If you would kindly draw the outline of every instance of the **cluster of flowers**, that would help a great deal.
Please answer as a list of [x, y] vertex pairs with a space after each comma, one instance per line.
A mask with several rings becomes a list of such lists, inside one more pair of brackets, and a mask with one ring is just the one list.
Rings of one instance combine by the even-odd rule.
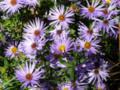
[[[60, 6], [56, 6], [53, 8], [49, 10], [49, 14], [47, 15], [49, 22], [50, 20], [50, 24], [48, 27], [43, 21], [36, 17], [34, 20], [30, 20], [27, 24], [24, 25], [23, 32], [23, 39], [19, 44], [15, 45], [9, 45], [5, 52], [6, 57], [8, 57], [13, 58], [18, 56], [22, 52], [26, 57], [30, 59], [30, 61], [26, 63], [24, 67], [19, 67], [16, 71], [15, 69], [15, 74], [17, 78], [23, 85], [25, 87], [37, 85], [39, 86], [39, 82], [38, 84], [39, 79], [43, 79], [43, 75], [46, 71], [40, 67], [36, 69], [36, 65], [35, 61], [37, 54], [38, 51], [42, 52], [44, 51], [43, 47], [45, 46], [47, 42], [52, 42], [51, 46], [50, 47], [50, 55], [46, 58], [50, 60], [50, 65], [52, 68], [61, 67], [59, 68], [64, 68], [67, 66], [60, 62], [59, 58], [55, 58], [61, 56], [65, 59], [65, 62], [67, 60], [66, 56], [69, 56], [70, 51], [72, 51], [80, 53], [85, 53], [86, 58], [87, 57], [91, 57], [89, 56], [99, 54], [102, 52], [100, 50], [102, 46], [100, 46], [100, 42], [101, 42], [100, 38], [103, 34], [107, 34], [110, 36], [114, 36], [112, 37], [117, 38], [119, 32], [120, 24], [119, 26], [119, 21], [117, 15], [119, 14], [119, 10], [117, 8], [120, 4], [120, 0], [92, 0], [90, 1], [86, 0], [86, 6], [83, 6], [82, 2], [78, 4], [80, 4], [80, 16], [83, 16], [83, 18], [86, 18], [92, 22], [90, 26], [88, 26], [81, 22], [79, 24], [78, 35], [77, 39], [72, 39], [70, 36], [70, 24], [74, 23], [74, 16], [77, 10], [74, 6], [69, 8], [62, 5]], [[76, 84], [81, 86], [86, 85], [90, 83], [95, 84], [98, 89], [103, 90], [104, 87], [105, 89], [104, 81], [106, 81], [109, 76], [108, 71], [108, 64], [105, 60], [101, 59], [93, 60], [93, 59], [77, 66], [76, 65], [76, 70], [78, 77], [78, 81], [77, 79]], [[0, 6], [1, 10], [5, 11], [6, 13], [11, 15], [17, 12], [22, 8], [27, 7], [34, 8], [39, 4], [38, 0], [4, 0], [0, 2]], [[73, 86], [70, 82], [70, 84], [62, 84], [59, 86], [60, 90], [73, 90]], [[53, 28], [53, 30], [49, 31], [49, 38], [46, 37], [46, 29], [47, 31], [49, 26]], [[78, 88], [78, 90], [83, 90], [79, 88]]]

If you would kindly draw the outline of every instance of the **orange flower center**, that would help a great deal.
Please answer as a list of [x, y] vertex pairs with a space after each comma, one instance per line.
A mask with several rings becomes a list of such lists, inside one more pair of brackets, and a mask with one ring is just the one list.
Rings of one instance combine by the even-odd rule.
[[58, 18], [60, 21], [64, 21], [65, 20], [65, 16], [61, 14]]
[[30, 81], [30, 79], [31, 81], [33, 77], [31, 73], [27, 73], [29, 74], [26, 74], [26, 79]]
[[30, 46], [34, 49], [36, 49], [37, 45], [38, 44], [34, 43]]
[[16, 54], [17, 50], [18, 52], [17, 46], [16, 48], [15, 46], [11, 48], [11, 52], [14, 54]]
[[66, 48], [67, 47], [63, 44], [59, 46], [59, 51], [64, 52], [65, 52]]
[[11, 5], [14, 6], [17, 4], [17, 0], [10, 0]]
[[95, 9], [93, 6], [89, 6], [88, 9], [89, 12], [92, 13], [96, 10]]
[[39, 30], [35, 30], [34, 34], [35, 36], [39, 36], [40, 35], [40, 31]]
[[91, 48], [91, 43], [89, 42], [85, 42], [84, 47], [84, 48], [89, 49]]

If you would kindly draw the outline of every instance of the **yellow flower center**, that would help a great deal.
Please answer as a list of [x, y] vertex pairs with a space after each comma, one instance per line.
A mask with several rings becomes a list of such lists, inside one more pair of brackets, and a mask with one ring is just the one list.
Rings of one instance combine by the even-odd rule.
[[109, 4], [111, 3], [111, 0], [106, 0], [106, 3]]
[[89, 12], [92, 13], [95, 11], [95, 7], [91, 6], [89, 6], [88, 9]]
[[31, 45], [32, 49], [36, 49], [37, 45], [38, 44], [34, 43]]
[[65, 16], [61, 14], [61, 16], [60, 14], [58, 18], [60, 21], [64, 21], [65, 20]]
[[64, 86], [63, 90], [69, 90], [69, 88], [65, 87]]
[[97, 90], [104, 90], [100, 87], [98, 87]]
[[17, 4], [17, 0], [10, 0], [11, 5], [14, 6]]
[[17, 50], [18, 52], [17, 46], [16, 48], [15, 46], [11, 48], [11, 52], [14, 54], [16, 54]]
[[66, 48], [67, 47], [63, 44], [59, 46], [59, 51], [64, 52], [65, 52]]
[[27, 75], [25, 76], [28, 81], [32, 80], [33, 77], [31, 73], [27, 73], [29, 74], [25, 74]]
[[85, 42], [84, 47], [84, 48], [89, 49], [91, 48], [91, 43], [89, 42]]
[[40, 35], [40, 31], [39, 30], [35, 30], [34, 34], [35, 36], [39, 36]]

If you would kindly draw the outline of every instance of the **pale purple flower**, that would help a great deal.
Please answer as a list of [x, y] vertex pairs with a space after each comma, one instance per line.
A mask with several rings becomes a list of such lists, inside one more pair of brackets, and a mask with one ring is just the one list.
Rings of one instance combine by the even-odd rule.
[[72, 40], [70, 38], [66, 37], [67, 38], [61, 38], [57, 40], [54, 40], [54, 42], [51, 47], [51, 53], [60, 54], [68, 53], [72, 48], [73, 44]]
[[22, 42], [21, 41], [21, 46], [23, 50], [23, 53], [30, 58], [32, 58], [32, 56], [35, 57], [38, 50], [42, 50], [44, 45], [45, 45], [46, 41], [44, 37], [42, 37], [38, 40], [36, 40], [29, 38], [31, 39], [27, 38]]
[[48, 18], [51, 22], [50, 24], [56, 26], [61, 26], [63, 28], [69, 28], [69, 24], [73, 23], [73, 18], [72, 18], [74, 15], [74, 13], [70, 10], [67, 8], [66, 10], [64, 6], [60, 6], [58, 7], [54, 7], [54, 8], [50, 10]]
[[42, 37], [46, 34], [45, 33], [46, 28], [44, 22], [39, 19], [40, 18], [35, 18], [35, 20], [31, 21], [24, 26], [24, 36], [23, 37], [31, 38], [38, 39], [41, 37]]
[[16, 45], [10, 44], [5, 51], [5, 56], [12, 58], [13, 58], [17, 56], [18, 56], [21, 51], [21, 49], [20, 45]]
[[99, 84], [104, 81], [107, 81], [107, 79], [109, 76], [108, 71], [109, 73], [108, 68], [108, 62], [103, 61], [105, 60], [100, 60], [98, 64], [99, 65], [94, 68], [95, 69], [89, 70], [88, 75], [89, 79], [88, 82], [94, 84], [96, 83]]
[[21, 86], [26, 87], [30, 86], [33, 87], [34, 85], [38, 85], [39, 87], [39, 82], [38, 84], [39, 79], [43, 79], [43, 75], [45, 71], [40, 67], [38, 68], [36, 68], [36, 64], [33, 62], [34, 63], [30, 62], [28, 63], [27, 61], [23, 68], [21, 65], [19, 68], [15, 70], [15, 74], [18, 80], [22, 83], [24, 84]]
[[120, 9], [119, 11], [116, 7], [116, 4], [115, 3], [111, 3], [109, 6], [105, 7], [102, 11], [102, 15], [101, 16], [105, 18], [111, 18], [113, 16], [117, 15], [120, 11]]
[[116, 31], [117, 27], [116, 26], [118, 23], [118, 18], [117, 17], [113, 18], [107, 17], [109, 18], [99, 19], [94, 19], [96, 22], [96, 27], [100, 28], [98, 29], [104, 32], [105, 33], [106, 31], [109, 35], [113, 35], [117, 36], [118, 34]]
[[0, 2], [0, 8], [5, 12], [10, 15], [14, 14], [14, 13], [19, 11], [19, 9], [21, 9], [23, 7], [22, 2], [22, 0], [4, 0]]
[[90, 19], [101, 16], [101, 10], [103, 10], [103, 6], [105, 5], [101, 4], [100, 5], [100, 0], [92, 0], [91, 5], [89, 1], [88, 3], [88, 0], [86, 0], [87, 4], [87, 7], [80, 5], [82, 6], [81, 11], [81, 15], [82, 15]]
[[78, 41], [81, 43], [79, 43], [80, 45], [83, 49], [85, 51], [88, 53], [92, 53], [95, 54], [99, 52], [100, 47], [99, 42], [100, 44], [100, 40], [89, 38], [90, 39], [82, 40]]
[[100, 36], [99, 32], [99, 28], [95, 27], [95, 23], [92, 23], [91, 27], [88, 28], [87, 26], [82, 23], [79, 25], [79, 30], [78, 28], [79, 32], [80, 38], [85, 39], [94, 38]]

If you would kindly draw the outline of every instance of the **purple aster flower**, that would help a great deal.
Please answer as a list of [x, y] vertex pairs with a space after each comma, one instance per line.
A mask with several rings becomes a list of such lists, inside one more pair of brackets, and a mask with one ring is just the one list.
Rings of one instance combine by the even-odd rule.
[[45, 35], [45, 31], [46, 29], [45, 25], [43, 21], [39, 21], [41, 20], [39, 18], [35, 18], [35, 20], [31, 21], [24, 26], [24, 33], [23, 37], [26, 38], [24, 37], [30, 38], [39, 39], [39, 38], [44, 36]]
[[101, 40], [95, 40], [97, 39], [88, 38], [90, 39], [82, 40], [78, 41], [81, 43], [79, 43], [80, 45], [83, 49], [84, 50], [88, 53], [92, 53], [95, 54], [99, 52], [98, 50], [100, 49], [100, 46], [98, 45], [100, 41]]
[[120, 10], [116, 9], [116, 4], [115, 3], [111, 3], [108, 7], [105, 7], [102, 11], [102, 17], [107, 18], [112, 18], [110, 17], [114, 16], [118, 14]]
[[102, 59], [101, 59], [97, 62], [95, 62], [94, 66], [95, 64], [95, 68], [90, 70], [89, 69], [88, 75], [89, 79], [88, 82], [93, 84], [97, 83], [100, 84], [100, 82], [107, 81], [107, 77], [109, 77], [108, 71], [109, 73], [108, 68], [108, 62], [106, 62]]
[[14, 14], [14, 13], [19, 11], [19, 9], [23, 7], [22, 2], [22, 0], [4, 0], [0, 2], [0, 8], [8, 14], [10, 15]]
[[79, 32], [80, 38], [85, 39], [94, 38], [98, 36], [100, 36], [99, 31], [99, 30], [96, 26], [95, 28], [95, 23], [92, 24], [90, 28], [89, 28], [85, 25], [82, 23], [81, 23], [78, 30], [79, 30], [80, 34]]
[[44, 70], [40, 68], [35, 69], [37, 68], [36, 67], [35, 63], [29, 62], [31, 63], [26, 63], [24, 67], [21, 67], [21, 66], [17, 69], [15, 70], [15, 74], [18, 80], [22, 83], [24, 84], [21, 86], [26, 87], [30, 86], [33, 87], [35, 85], [40, 85], [38, 83], [39, 79], [43, 79]]
[[5, 56], [12, 58], [13, 58], [19, 55], [21, 51], [21, 48], [20, 43], [18, 46], [15, 42], [15, 46], [14, 44], [10, 44], [7, 48], [5, 52]]
[[70, 38], [66, 37], [65, 38], [61, 38], [57, 40], [54, 40], [54, 42], [51, 47], [51, 53], [60, 54], [68, 53], [72, 48], [73, 44], [72, 40]]
[[89, 0], [86, 0], [87, 3], [87, 7], [80, 5], [82, 6], [81, 10], [81, 14], [86, 17], [90, 19], [101, 16], [101, 10], [103, 10], [103, 8], [101, 8], [105, 5], [101, 4], [100, 5], [100, 0], [92, 0], [92, 1], [91, 5], [88, 1]]
[[110, 35], [115, 35], [117, 37], [118, 34], [115, 29], [117, 29], [116, 25], [118, 24], [118, 18], [114, 17], [116, 18], [112, 18], [108, 17], [109, 18], [104, 18], [103, 20], [99, 19], [95, 19], [96, 23], [96, 27], [97, 27], [105, 33], [106, 32]]
[[66, 10], [64, 6], [60, 6], [58, 7], [53, 8], [55, 9], [51, 9], [48, 17], [49, 20], [52, 21], [50, 24], [56, 26], [61, 26], [63, 28], [68, 28], [70, 23], [73, 23], [73, 18], [72, 18], [74, 14], [72, 11], [67, 8]]
[[38, 40], [36, 40], [29, 38], [24, 38], [26, 39], [22, 42], [21, 43], [22, 51], [26, 56], [30, 58], [34, 58], [35, 57], [38, 50], [42, 50], [44, 45], [45, 45], [46, 41], [44, 37], [42, 37]]

